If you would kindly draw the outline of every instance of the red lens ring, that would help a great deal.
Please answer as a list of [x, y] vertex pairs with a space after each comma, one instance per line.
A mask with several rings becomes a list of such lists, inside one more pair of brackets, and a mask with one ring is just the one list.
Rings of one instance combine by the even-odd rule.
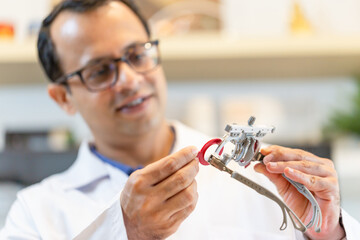
[[[199, 160], [199, 162], [203, 165], [209, 165], [209, 164], [205, 159], [204, 157], [205, 153], [209, 147], [215, 144], [219, 144], [223, 141], [219, 138], [215, 138], [217, 139], [212, 139], [207, 142], [202, 148], [199, 152], [197, 156]], [[220, 152], [221, 155], [223, 151], [223, 147]]]

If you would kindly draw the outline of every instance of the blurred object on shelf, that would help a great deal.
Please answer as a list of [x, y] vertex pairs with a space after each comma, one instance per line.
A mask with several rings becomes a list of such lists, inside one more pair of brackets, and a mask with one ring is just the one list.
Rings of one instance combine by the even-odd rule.
[[174, 0], [170, 1], [152, 0], [142, 1], [140, 7], [148, 18], [152, 32], [155, 36], [160, 37], [192, 33], [190, 32], [209, 31], [218, 31], [221, 29], [220, 8], [220, 0]]
[[10, 23], [2, 22], [0, 22], [0, 40], [13, 40], [15, 35], [14, 25]]
[[6, 131], [5, 136], [5, 151], [7, 150], [23, 152], [47, 152], [45, 151], [57, 152], [66, 151], [70, 149], [74, 149], [76, 146], [72, 135], [69, 130], [65, 129], [56, 129], [49, 131], [44, 130], [42, 131]]
[[65, 151], [76, 146], [74, 138], [71, 132], [67, 129], [59, 128], [61, 129], [55, 129], [51, 130], [48, 134], [48, 144], [51, 150], [57, 152]]
[[306, 33], [308, 31], [323, 35], [360, 35], [360, 0], [349, 0], [345, 1], [331, 0], [275, 0], [271, 1], [263, 0], [222, 0], [223, 5], [222, 12], [223, 29], [225, 33], [237, 36], [265, 37], [272, 36], [282, 36], [292, 34], [296, 32]]
[[335, 139], [342, 135], [342, 136], [347, 135], [355, 135], [360, 139], [360, 77], [358, 77], [356, 81], [356, 90], [354, 94], [350, 96], [349, 103], [349, 107], [345, 106], [339, 109], [334, 110], [330, 116], [329, 123], [324, 128], [323, 133], [326, 139]]
[[27, 185], [35, 183], [50, 175], [66, 170], [75, 160], [77, 153], [77, 147], [74, 142], [73, 137], [69, 130], [65, 129], [58, 129], [54, 129], [49, 131], [45, 130], [29, 130], [25, 131], [17, 130], [9, 130], [5, 131], [5, 148], [0, 153], [0, 181], [12, 181]]
[[293, 9], [290, 26], [291, 30], [291, 33], [298, 35], [308, 35], [314, 32], [313, 31], [311, 24], [305, 15], [299, 3], [300, 2], [295, 1], [293, 5]]
[[41, 26], [41, 22], [39, 21], [33, 21], [28, 24], [27, 36], [30, 38], [37, 39], [37, 36]]
[[6, 131], [5, 136], [5, 150], [12, 150], [20, 152], [28, 151], [37, 152], [43, 151], [48, 149], [49, 148], [47, 142], [47, 134], [45, 131], [29, 132]]
[[15, 30], [14, 40], [18, 42], [22, 42], [27, 40], [34, 35], [29, 35], [29, 30], [30, 28], [35, 30], [34, 23], [39, 24], [49, 11], [50, 7], [50, 0], [35, 0], [37, 1], [21, 0], [12, 1], [6, 0], [0, 0], [0, 22], [12, 22]]
[[77, 149], [61, 152], [53, 152], [49, 151], [39, 152], [29, 152], [27, 151], [23, 152], [12, 150], [7, 150], [0, 153], [0, 181], [10, 181], [27, 185], [33, 184], [40, 181], [46, 177], [64, 171], [70, 167], [75, 160], [77, 155]]
[[185, 114], [184, 122], [191, 127], [205, 133], [210, 136], [216, 136], [217, 132], [217, 123], [216, 104], [212, 97], [207, 95], [198, 95], [191, 98], [187, 103]]

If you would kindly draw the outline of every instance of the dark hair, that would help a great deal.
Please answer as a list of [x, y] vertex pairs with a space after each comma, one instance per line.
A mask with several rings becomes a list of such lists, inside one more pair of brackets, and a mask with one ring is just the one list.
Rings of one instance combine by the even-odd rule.
[[56, 47], [51, 37], [50, 31], [50, 27], [52, 23], [59, 14], [65, 10], [76, 12], [87, 12], [95, 9], [108, 3], [112, 1], [118, 1], [123, 3], [129, 7], [135, 14], [139, 18], [145, 29], [149, 37], [150, 35], [150, 31], [147, 23], [144, 17], [140, 13], [138, 9], [132, 0], [64, 0], [57, 4], [51, 12], [43, 21], [39, 32], [37, 45], [38, 51], [38, 56], [45, 72], [49, 79], [53, 82], [64, 74], [63, 70], [61, 69], [60, 62], [59, 58], [56, 51]]

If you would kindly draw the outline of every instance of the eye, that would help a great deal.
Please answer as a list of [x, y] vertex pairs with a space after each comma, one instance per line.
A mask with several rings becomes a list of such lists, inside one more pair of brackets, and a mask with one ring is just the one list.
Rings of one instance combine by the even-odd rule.
[[96, 78], [101, 77], [105, 75], [111, 74], [114, 70], [114, 64], [107, 63], [103, 63], [98, 65], [91, 70], [91, 73], [90, 78]]
[[103, 64], [100, 66], [96, 68], [98, 69], [94, 69], [91, 75], [91, 77], [96, 78], [96, 77], [108, 74], [113, 71], [113, 68], [111, 64]]
[[89, 82], [103, 82], [108, 80], [114, 75], [115, 69], [115, 64], [110, 62], [103, 62], [94, 65], [88, 68], [84, 71], [84, 76], [86, 81]]
[[147, 55], [145, 51], [140, 52], [140, 51], [138, 52], [133, 52], [129, 57], [129, 61], [134, 65], [138, 65], [143, 63], [146, 59]]

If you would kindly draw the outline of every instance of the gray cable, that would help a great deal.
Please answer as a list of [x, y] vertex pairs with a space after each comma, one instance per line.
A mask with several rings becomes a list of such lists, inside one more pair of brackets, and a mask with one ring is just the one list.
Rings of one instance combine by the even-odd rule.
[[[312, 205], [313, 211], [313, 215], [310, 221], [306, 226], [307, 229], [310, 228], [315, 225], [315, 229], [316, 233], [321, 231], [322, 220], [322, 216], [321, 209], [318, 204], [318, 203], [312, 194], [307, 188], [307, 187], [302, 184], [292, 180], [284, 175], [284, 174], [281, 175], [290, 183], [304, 196], [309, 200]], [[263, 163], [263, 160], [265, 156], [259, 152], [254, 156], [253, 161], [259, 161]]]
[[316, 224], [315, 232], [320, 232], [321, 222], [321, 211], [315, 199], [308, 189], [303, 185], [291, 180], [284, 176], [291, 184], [295, 186], [297, 190], [305, 196], [311, 203], [313, 207], [313, 216], [310, 222], [305, 226], [302, 222], [292, 210], [278, 197], [274, 194], [272, 192], [244, 176], [237, 172], [232, 170], [226, 166], [223, 162], [212, 155], [209, 160], [209, 163], [213, 166], [222, 171], [224, 171], [231, 175], [231, 177], [240, 182], [253, 189], [262, 195], [272, 200], [277, 203], [280, 207], [282, 211], [283, 215], [283, 222], [280, 227], [280, 231], [286, 229], [287, 225], [287, 221], [286, 212], [287, 212], [293, 224], [294, 228], [302, 232], [306, 232], [306, 230], [314, 225], [315, 222]]
[[290, 179], [283, 174], [282, 174], [284, 178], [288, 180], [297, 190], [309, 200], [312, 205], [313, 209], [313, 214], [312, 218], [308, 224], [305, 226], [308, 228], [310, 228], [315, 225], [315, 230], [316, 232], [320, 232], [321, 230], [322, 219], [322, 215], [321, 210], [316, 200], [310, 191], [302, 184], [294, 181]]

